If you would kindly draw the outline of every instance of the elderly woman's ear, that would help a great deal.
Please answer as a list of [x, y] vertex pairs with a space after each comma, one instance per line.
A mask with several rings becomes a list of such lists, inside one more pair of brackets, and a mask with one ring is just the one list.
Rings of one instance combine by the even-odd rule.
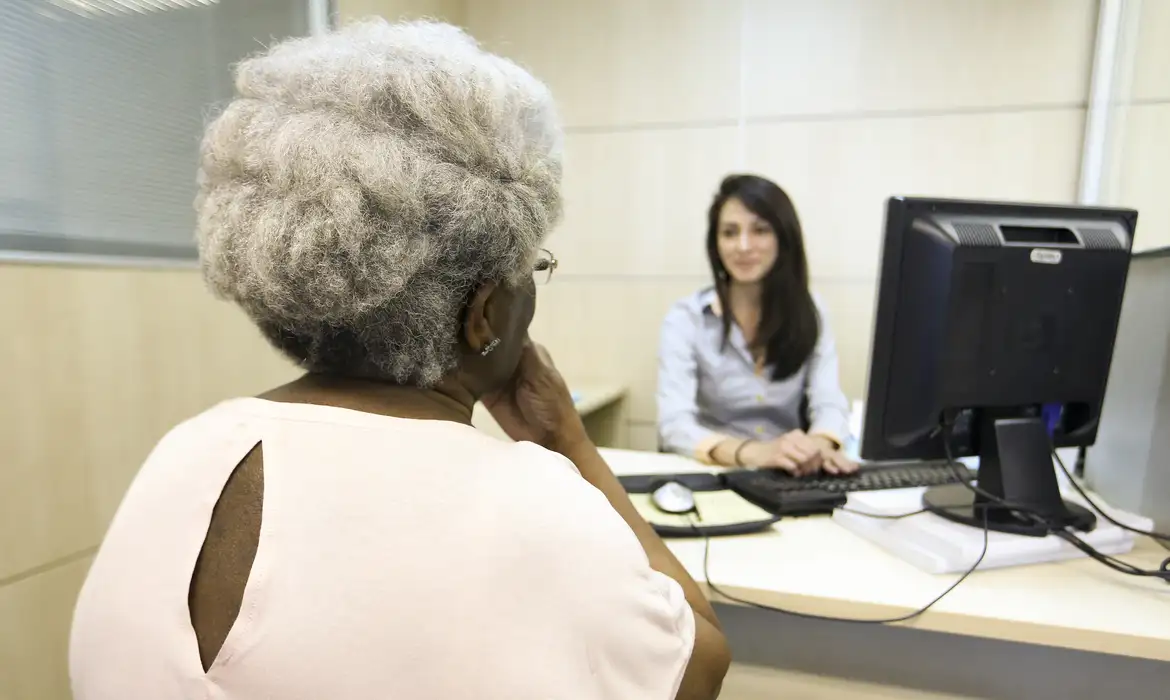
[[489, 311], [490, 304], [498, 288], [496, 284], [489, 282], [480, 286], [472, 296], [467, 309], [462, 338], [471, 352], [483, 355], [488, 354], [494, 350], [492, 343], [500, 343], [498, 332], [492, 326], [492, 318], [497, 312]]
[[486, 283], [476, 289], [468, 303], [460, 336], [463, 354], [459, 369], [463, 383], [477, 396], [498, 390], [511, 380], [520, 361], [530, 325], [535, 311], [535, 291], [530, 285], [502, 283]]

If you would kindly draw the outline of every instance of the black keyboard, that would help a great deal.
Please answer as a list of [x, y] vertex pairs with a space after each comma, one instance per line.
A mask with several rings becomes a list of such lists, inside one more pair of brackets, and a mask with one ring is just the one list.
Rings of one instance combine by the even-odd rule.
[[827, 513], [844, 504], [849, 492], [924, 487], [957, 483], [974, 480], [974, 473], [965, 467], [945, 463], [916, 462], [907, 464], [889, 464], [864, 466], [854, 474], [838, 476], [796, 477], [781, 471], [771, 470], [726, 472], [722, 475], [726, 486], [746, 500], [776, 515], [803, 515]]

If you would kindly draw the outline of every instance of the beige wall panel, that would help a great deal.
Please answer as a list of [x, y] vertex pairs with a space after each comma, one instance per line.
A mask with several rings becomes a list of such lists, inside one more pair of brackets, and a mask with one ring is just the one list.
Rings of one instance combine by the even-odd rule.
[[631, 422], [629, 426], [629, 449], [641, 451], [653, 452], [658, 450], [658, 440], [656, 423], [652, 422]]
[[851, 400], [865, 399], [869, 355], [872, 339], [872, 328], [876, 295], [876, 281], [858, 280], [835, 281], [831, 280], [821, 281], [814, 280], [813, 289], [826, 306], [838, 352], [841, 387]]
[[564, 179], [565, 217], [547, 243], [561, 261], [563, 271], [570, 274], [637, 276], [710, 275], [705, 249], [706, 213], [720, 180], [735, 167], [736, 135], [735, 128], [693, 128], [687, 129], [569, 135], [566, 142], [566, 170]]
[[468, 5], [467, 25], [472, 34], [492, 48], [530, 69], [548, 84], [560, 104], [566, 124], [573, 126], [607, 126], [736, 118], [739, 106], [740, 0], [594, 0], [586, 3], [567, 0], [472, 0]]
[[174, 424], [228, 397], [254, 394], [294, 377], [297, 371], [265, 343], [244, 316], [233, 307], [210, 297], [195, 271], [147, 271], [0, 265], [0, 327], [12, 330], [14, 341], [0, 344], [0, 365], [10, 368], [0, 383], [0, 542], [0, 579], [97, 543], [133, 474], [156, 441]]
[[582, 381], [620, 382], [628, 387], [629, 416], [632, 422], [648, 423], [656, 420], [655, 399], [658, 339], [663, 318], [673, 302], [709, 283], [704, 277], [659, 279], [647, 278], [591, 278], [573, 279], [566, 276], [540, 289], [537, 314], [532, 331], [533, 337], [547, 346], [563, 375]]
[[969, 198], [1072, 202], [1076, 197], [1083, 110], [1029, 112], [782, 123], [750, 126], [747, 133], [748, 167], [778, 181], [791, 194], [801, 216], [813, 278], [874, 279], [877, 271], [886, 198], [892, 195], [930, 195]]
[[746, 0], [744, 102], [748, 117], [794, 114], [827, 114], [895, 110], [936, 110], [1084, 103], [1087, 99], [1097, 4], [1091, 0], [816, 0]]
[[1170, 149], [1170, 103], [1130, 106], [1125, 123], [1124, 146], [1120, 154], [1120, 173], [1117, 200], [1120, 204], [1138, 209], [1139, 215], [1137, 232], [1135, 238], [1135, 248], [1141, 250], [1170, 246]]
[[1138, 44], [1135, 56], [1132, 90], [1132, 99], [1139, 101], [1170, 101], [1170, 3], [1165, 0], [1143, 0], [1137, 38]]
[[68, 644], [72, 613], [78, 593], [92, 558], [85, 558], [10, 584], [0, 587], [0, 697], [4, 700], [71, 700], [68, 670]]

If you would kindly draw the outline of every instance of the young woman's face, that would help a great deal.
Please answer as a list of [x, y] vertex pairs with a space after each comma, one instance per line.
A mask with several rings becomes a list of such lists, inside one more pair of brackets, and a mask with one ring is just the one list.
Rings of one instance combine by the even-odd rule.
[[752, 213], [739, 199], [730, 198], [723, 205], [719, 214], [717, 233], [717, 247], [720, 259], [732, 281], [743, 283], [754, 283], [762, 281], [776, 262], [778, 255], [778, 238], [768, 222]]

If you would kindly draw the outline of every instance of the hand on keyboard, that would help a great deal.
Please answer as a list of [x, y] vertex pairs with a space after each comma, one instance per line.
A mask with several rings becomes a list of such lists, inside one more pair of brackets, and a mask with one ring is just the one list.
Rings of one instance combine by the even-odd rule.
[[770, 441], [753, 442], [744, 446], [740, 452], [740, 461], [745, 467], [779, 469], [795, 476], [801, 476], [817, 474], [823, 470], [830, 474], [841, 474], [856, 471], [857, 465], [840, 453], [830, 441], [819, 436], [810, 436], [800, 430], [795, 430]]
[[822, 457], [821, 471], [831, 475], [845, 475], [854, 473], [859, 469], [859, 465], [851, 459], [828, 438], [820, 435], [815, 435], [810, 437], [820, 445]]

